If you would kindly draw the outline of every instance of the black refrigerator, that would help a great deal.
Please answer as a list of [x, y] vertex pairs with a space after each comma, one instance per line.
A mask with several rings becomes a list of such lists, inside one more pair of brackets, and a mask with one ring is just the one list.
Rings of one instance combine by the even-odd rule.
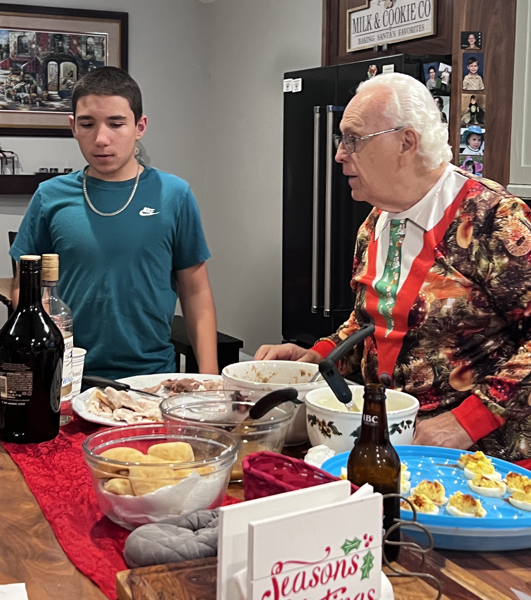
[[354, 246], [358, 229], [372, 209], [368, 204], [354, 201], [350, 194], [351, 190], [339, 164], [334, 161], [335, 151], [332, 136], [337, 133], [344, 109], [354, 95], [359, 84], [368, 78], [369, 71], [379, 73], [391, 71], [406, 73], [418, 78], [422, 76], [418, 61], [413, 61], [404, 54], [340, 65], [285, 73], [284, 78], [292, 81], [301, 91], [284, 93], [283, 184], [282, 317], [282, 336], [284, 342], [294, 342], [304, 347], [310, 347], [318, 338], [331, 334], [348, 318], [353, 306], [353, 297], [350, 287]]

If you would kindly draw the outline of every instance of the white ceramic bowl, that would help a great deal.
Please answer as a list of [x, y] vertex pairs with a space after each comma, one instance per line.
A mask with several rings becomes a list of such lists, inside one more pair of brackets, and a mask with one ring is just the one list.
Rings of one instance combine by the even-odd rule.
[[[329, 387], [324, 380], [312, 383], [308, 382], [318, 370], [318, 365], [314, 364], [290, 361], [249, 361], [231, 364], [224, 368], [222, 372], [223, 384], [224, 389], [231, 390], [250, 390], [261, 393], [257, 396], [252, 395], [255, 402], [266, 393], [287, 387], [294, 387], [298, 392], [298, 397], [303, 403], [307, 393], [313, 390]], [[297, 406], [294, 418], [289, 427], [286, 439], [286, 445], [294, 445], [306, 442], [308, 438], [306, 423], [306, 415], [305, 404]]]
[[[352, 391], [353, 402], [359, 410], [349, 411], [346, 406], [339, 402], [329, 387], [312, 391], [305, 396], [308, 435], [312, 446], [323, 444], [339, 453], [351, 450], [360, 433], [364, 390], [363, 386], [349, 386]], [[414, 435], [416, 418], [419, 407], [419, 403], [417, 399], [409, 394], [392, 390], [386, 390], [386, 407], [391, 443], [396, 446], [412, 444]]]

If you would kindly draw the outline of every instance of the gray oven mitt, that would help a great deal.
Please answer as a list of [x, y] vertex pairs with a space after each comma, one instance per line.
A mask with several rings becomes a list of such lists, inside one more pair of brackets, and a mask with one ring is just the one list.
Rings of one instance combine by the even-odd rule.
[[140, 526], [130, 534], [126, 541], [124, 553], [124, 557], [127, 564], [131, 568], [163, 564], [216, 556], [218, 543], [218, 510], [201, 510], [185, 516], [175, 517], [159, 523]]

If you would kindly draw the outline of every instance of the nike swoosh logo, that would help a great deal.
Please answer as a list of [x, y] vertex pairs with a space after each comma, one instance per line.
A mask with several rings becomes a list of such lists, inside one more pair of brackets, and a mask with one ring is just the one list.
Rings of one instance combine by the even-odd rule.
[[159, 214], [159, 212], [155, 212], [155, 209], [147, 208], [149, 207], [144, 207], [139, 213], [140, 216], [151, 216]]

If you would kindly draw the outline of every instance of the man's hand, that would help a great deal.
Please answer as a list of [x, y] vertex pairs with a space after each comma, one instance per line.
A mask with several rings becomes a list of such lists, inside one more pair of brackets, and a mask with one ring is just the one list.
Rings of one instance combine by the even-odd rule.
[[319, 353], [309, 350], [308, 350], [294, 344], [288, 343], [289, 344], [271, 345], [264, 345], [259, 348], [254, 356], [254, 360], [287, 360], [319, 364], [323, 359]]
[[413, 443], [417, 445], [448, 447], [457, 449], [466, 450], [472, 446], [474, 442], [452, 413], [451, 411], [433, 418], [427, 418], [417, 423], [416, 432]]

